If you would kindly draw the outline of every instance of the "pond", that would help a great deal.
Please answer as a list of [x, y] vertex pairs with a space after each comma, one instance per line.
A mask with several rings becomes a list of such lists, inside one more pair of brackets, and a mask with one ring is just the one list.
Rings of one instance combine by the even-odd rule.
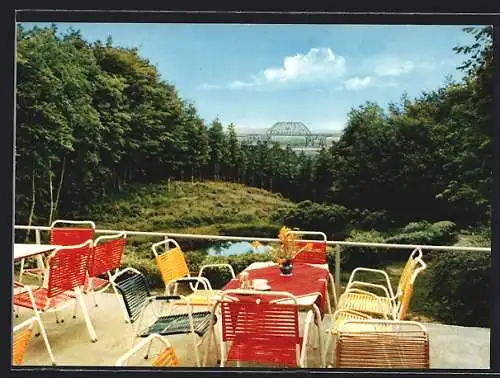
[[208, 255], [217, 256], [221, 256], [238, 255], [250, 253], [264, 253], [269, 250], [270, 246], [266, 245], [262, 245], [256, 248], [249, 242], [244, 241], [238, 242], [229, 242], [225, 241], [223, 242], [218, 242], [207, 248], [206, 251]]

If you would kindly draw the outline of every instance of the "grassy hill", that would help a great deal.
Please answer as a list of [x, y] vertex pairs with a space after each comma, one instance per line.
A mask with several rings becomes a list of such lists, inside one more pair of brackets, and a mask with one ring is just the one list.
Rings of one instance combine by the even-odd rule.
[[99, 228], [125, 229], [129, 230], [189, 233], [218, 233], [228, 227], [237, 225], [258, 226], [273, 225], [268, 216], [276, 209], [283, 206], [293, 206], [293, 203], [267, 191], [238, 184], [217, 182], [185, 182], [175, 181], [170, 183], [128, 186], [121, 195], [110, 197], [106, 202], [90, 207], [85, 216], [94, 220]]

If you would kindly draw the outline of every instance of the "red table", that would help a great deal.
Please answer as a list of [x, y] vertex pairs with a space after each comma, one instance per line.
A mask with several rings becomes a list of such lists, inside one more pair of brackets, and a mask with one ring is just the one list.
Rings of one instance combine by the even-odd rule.
[[[244, 270], [248, 273], [249, 280], [258, 279], [266, 279], [272, 291], [285, 291], [290, 293], [298, 298], [299, 305], [309, 305], [316, 304], [322, 315], [324, 315], [326, 294], [328, 295], [327, 290], [329, 271], [323, 267], [305, 263], [296, 263], [293, 267], [293, 274], [289, 277], [284, 277], [280, 275], [280, 271], [277, 265], [268, 266], [260, 268]], [[232, 280], [221, 290], [240, 289], [239, 274], [236, 278]], [[266, 296], [262, 298], [271, 299], [273, 297]], [[319, 292], [320, 295], [314, 294]]]

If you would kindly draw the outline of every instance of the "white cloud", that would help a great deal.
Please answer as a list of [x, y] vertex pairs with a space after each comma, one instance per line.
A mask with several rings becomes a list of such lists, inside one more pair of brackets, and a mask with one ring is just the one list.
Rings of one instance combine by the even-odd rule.
[[249, 87], [253, 85], [250, 83], [245, 82], [237, 80], [228, 84], [227, 87], [229, 89], [239, 89]]
[[342, 77], [346, 71], [346, 63], [344, 57], [340, 56], [336, 56], [330, 48], [312, 48], [305, 54], [299, 53], [293, 56], [288, 56], [283, 59], [283, 63], [281, 67], [270, 67], [251, 77], [248, 81], [236, 80], [224, 85], [203, 84], [200, 88], [209, 90], [222, 88], [235, 90], [240, 89], [260, 88], [265, 87], [288, 83], [303, 83], [314, 84], [328, 82]]
[[378, 76], [398, 76], [402, 74], [408, 73], [414, 70], [416, 67], [415, 63], [409, 60], [402, 61], [394, 59], [390, 60], [387, 60], [380, 63], [375, 67], [374, 72]]
[[345, 81], [344, 85], [346, 90], [357, 90], [364, 89], [368, 87], [373, 84], [373, 79], [371, 76], [367, 76], [363, 78], [355, 77], [351, 78]]
[[341, 56], [336, 56], [330, 48], [313, 48], [305, 55], [299, 53], [294, 56], [288, 56], [284, 58], [283, 66], [278, 68], [268, 68], [262, 72], [267, 82], [305, 81], [322, 81], [339, 77], [345, 74], [346, 70], [345, 59]]

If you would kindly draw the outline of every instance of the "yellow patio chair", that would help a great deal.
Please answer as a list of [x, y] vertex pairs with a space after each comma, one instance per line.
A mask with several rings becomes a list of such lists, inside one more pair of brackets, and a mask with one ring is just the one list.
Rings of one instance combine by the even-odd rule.
[[117, 360], [116, 366], [126, 366], [130, 358], [133, 356], [147, 344], [149, 344], [148, 349], [144, 358], [144, 359], [148, 359], [148, 355], [150, 351], [153, 341], [158, 340], [163, 346], [162, 350], [158, 354], [155, 359], [151, 362], [150, 366], [155, 367], [177, 367], [179, 364], [174, 348], [171, 345], [167, 338], [156, 333], [154, 333], [145, 338], [138, 343], [134, 346]]
[[429, 345], [428, 332], [424, 326], [418, 322], [393, 320], [370, 319], [368, 320], [345, 320], [340, 324], [336, 341], [336, 355], [335, 368], [386, 368], [403, 369], [430, 368]]
[[[330, 345], [337, 335], [340, 324], [347, 320], [366, 320], [373, 319], [370, 315], [355, 310], [345, 309], [337, 309], [332, 316], [331, 326], [326, 330], [327, 337], [324, 349], [325, 355], [324, 359], [326, 362], [326, 354], [328, 353]], [[374, 302], [378, 303], [381, 309], [383, 305], [379, 297], [374, 294], [370, 293], [366, 295], [371, 295]], [[386, 314], [382, 316], [387, 320]], [[360, 328], [362, 325], [360, 322]]]
[[[163, 241], [153, 244], [152, 249], [165, 286], [165, 295], [177, 295], [178, 284], [175, 284], [173, 292], [170, 292], [171, 282], [175, 281], [182, 282], [182, 278], [192, 277], [191, 276], [185, 257], [178, 243], [173, 239], [166, 239]], [[230, 264], [208, 264], [201, 267], [198, 276], [204, 282], [203, 289], [198, 289], [199, 282], [194, 284], [189, 283], [192, 293], [186, 296], [192, 305], [205, 306], [209, 306], [215, 303], [216, 298], [220, 295], [221, 290], [213, 290], [209, 280], [203, 276], [203, 272], [206, 268], [217, 267], [225, 267], [230, 271], [232, 278], [235, 278], [234, 270]], [[164, 252], [158, 252], [161, 247]]]
[[12, 365], [16, 366], [23, 365], [24, 361], [25, 352], [28, 344], [31, 339], [33, 331], [34, 326], [37, 319], [36, 317], [33, 317], [14, 327], [13, 331], [12, 354]]
[[[420, 249], [416, 249], [410, 256], [401, 276], [396, 293], [394, 293], [387, 276], [387, 286], [366, 282], [350, 280], [345, 291], [339, 298], [338, 308], [353, 310], [375, 317], [386, 317], [398, 320], [404, 320], [406, 316], [413, 291], [414, 283], [418, 274], [426, 268], [426, 264], [422, 259], [422, 254]], [[374, 296], [372, 292], [358, 288], [358, 286], [381, 290], [386, 295], [378, 295]], [[368, 268], [357, 268], [359, 271]]]

